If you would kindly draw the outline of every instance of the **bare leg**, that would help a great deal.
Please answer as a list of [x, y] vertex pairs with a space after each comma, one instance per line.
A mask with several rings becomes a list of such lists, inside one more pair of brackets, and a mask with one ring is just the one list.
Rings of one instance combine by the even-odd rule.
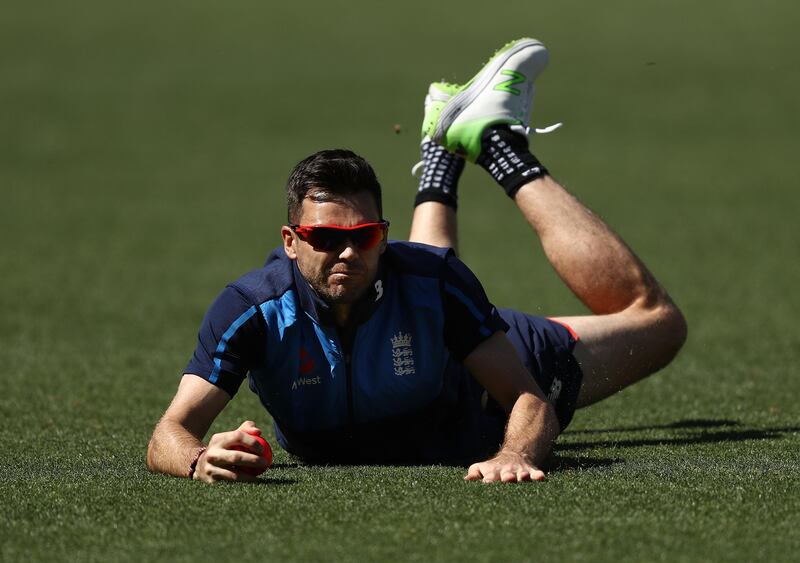
[[524, 185], [515, 196], [515, 201], [525, 217], [540, 238], [545, 254], [563, 281], [595, 315], [557, 318], [572, 327], [581, 337], [573, 353], [584, 371], [584, 379], [578, 401], [578, 406], [586, 406], [604, 398], [666, 366], [679, 350], [686, 338], [686, 324], [682, 315], [663, 288], [635, 255], [615, 233], [548, 175]]
[[451, 247], [458, 253], [457, 226], [457, 215], [455, 209], [447, 205], [434, 201], [430, 201], [419, 204], [414, 211], [409, 238], [410, 242], [418, 242], [441, 247]]

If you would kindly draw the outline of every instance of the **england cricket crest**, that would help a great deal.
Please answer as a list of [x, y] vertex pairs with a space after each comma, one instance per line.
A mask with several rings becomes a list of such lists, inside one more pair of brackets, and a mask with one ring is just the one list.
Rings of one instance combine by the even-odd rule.
[[412, 338], [411, 334], [399, 332], [391, 338], [394, 374], [400, 376], [411, 375], [415, 374], [415, 367], [413, 353], [413, 349], [411, 345]]

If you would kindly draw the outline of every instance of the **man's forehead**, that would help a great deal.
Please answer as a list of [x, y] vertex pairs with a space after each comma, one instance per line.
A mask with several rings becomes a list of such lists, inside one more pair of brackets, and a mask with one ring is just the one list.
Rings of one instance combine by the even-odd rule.
[[370, 192], [364, 191], [345, 195], [315, 192], [311, 191], [303, 200], [301, 206], [301, 224], [308, 224], [312, 221], [318, 223], [324, 223], [330, 221], [333, 225], [338, 221], [349, 222], [376, 221], [381, 219], [375, 200]]

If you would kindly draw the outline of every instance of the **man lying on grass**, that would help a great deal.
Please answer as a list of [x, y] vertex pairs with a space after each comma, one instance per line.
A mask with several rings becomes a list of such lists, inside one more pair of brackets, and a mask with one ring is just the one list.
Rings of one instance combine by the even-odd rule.
[[[267, 463], [255, 453], [262, 450], [253, 435], [261, 432], [252, 421], [202, 441], [210, 426], [246, 378], [273, 420], [279, 445], [310, 463], [470, 463], [465, 479], [510, 482], [544, 479], [542, 463], [577, 408], [599, 401], [670, 363], [686, 338], [686, 323], [669, 296], [620, 238], [560, 186], [528, 150], [527, 132], [536, 77], [547, 63], [547, 50], [537, 40], [516, 40], [500, 50], [466, 86], [432, 83], [426, 98], [422, 148], [423, 166], [409, 242], [388, 242], [378, 180], [368, 162], [347, 150], [329, 150], [314, 154], [298, 164], [287, 181], [288, 224], [280, 228], [284, 246], [272, 252], [265, 266], [228, 285], [209, 309], [199, 332], [199, 343], [174, 398], [153, 432], [146, 459], [150, 470], [207, 481], [256, 479], [250, 474]], [[457, 259], [456, 186], [466, 159], [483, 167], [514, 201], [539, 238], [554, 269], [594, 315], [546, 319], [492, 307], [476, 277]], [[496, 225], [496, 248], [513, 244]]]

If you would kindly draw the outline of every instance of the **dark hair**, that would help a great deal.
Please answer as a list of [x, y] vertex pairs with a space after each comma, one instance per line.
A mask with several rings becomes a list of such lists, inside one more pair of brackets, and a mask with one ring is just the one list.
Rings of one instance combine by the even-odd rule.
[[321, 150], [298, 163], [290, 174], [286, 187], [288, 219], [290, 223], [298, 221], [301, 214], [302, 202], [306, 197], [318, 202], [334, 201], [342, 197], [366, 191], [372, 194], [381, 220], [383, 218], [381, 188], [373, 169], [366, 160], [351, 151], [343, 149]]

